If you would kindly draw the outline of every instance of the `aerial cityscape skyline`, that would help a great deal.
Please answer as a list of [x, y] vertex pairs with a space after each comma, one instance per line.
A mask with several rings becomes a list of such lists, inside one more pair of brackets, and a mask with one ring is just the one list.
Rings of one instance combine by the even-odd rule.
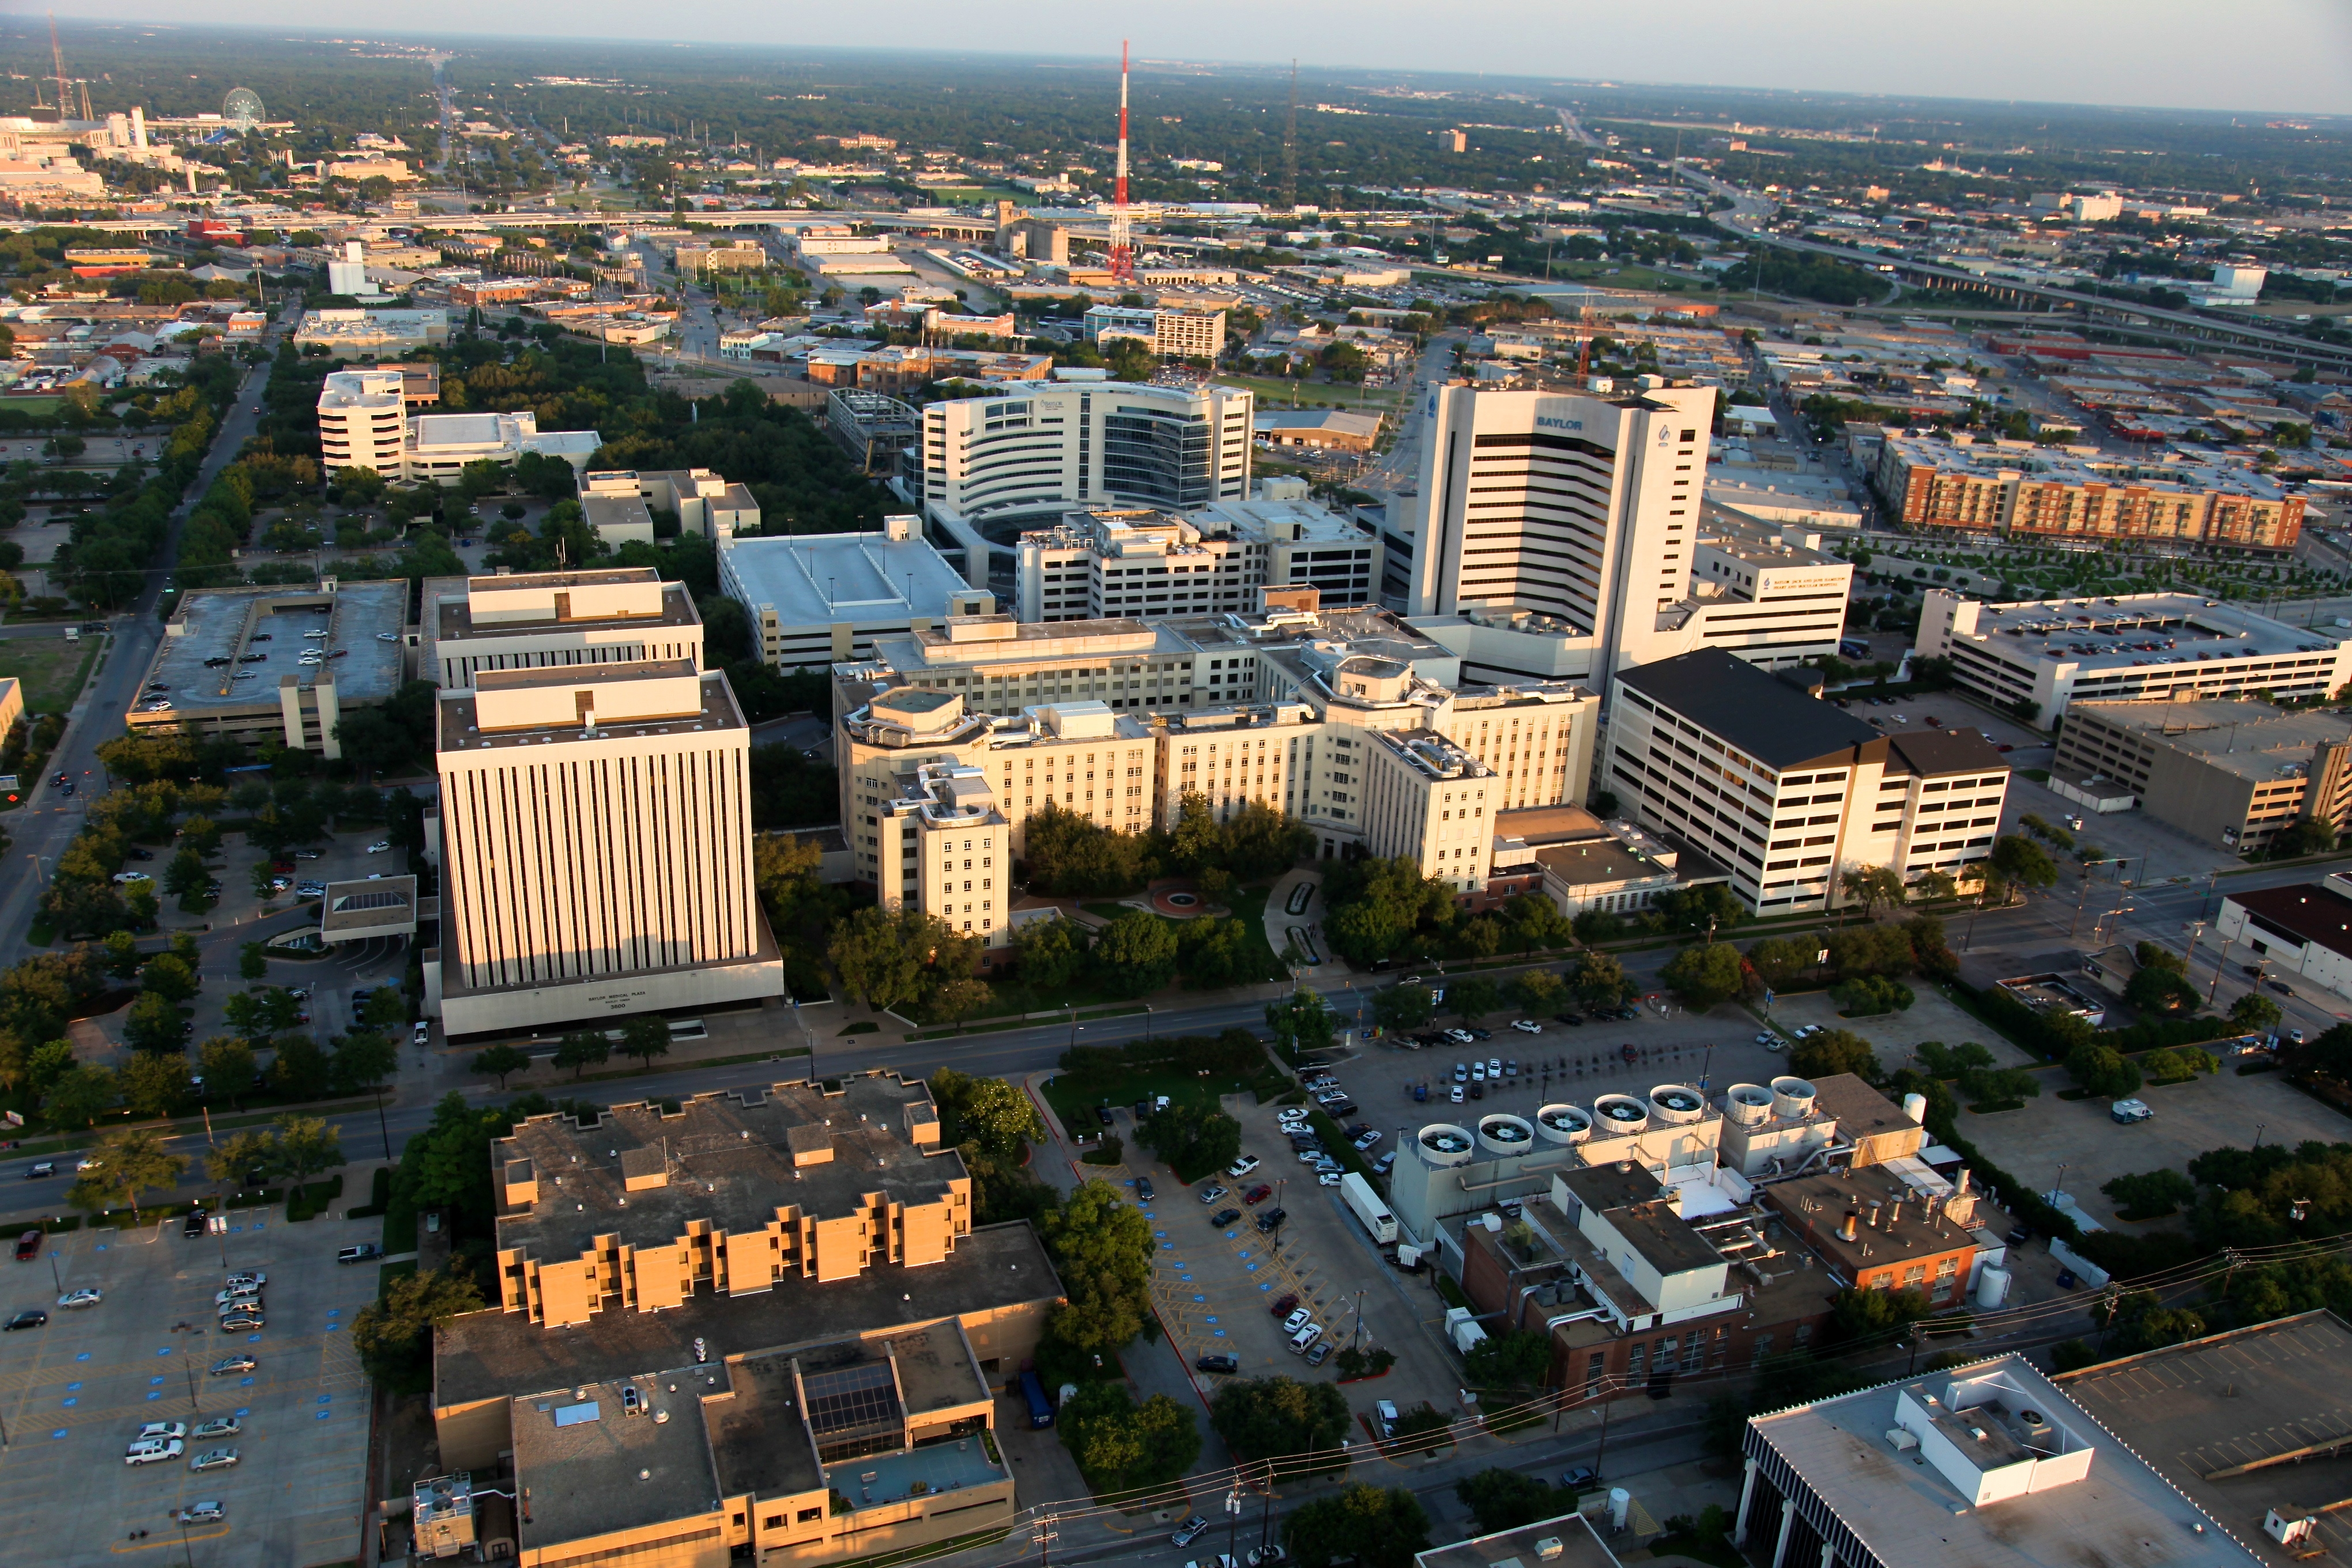
[[2297, 1568], [2351, 1547], [2336, 1387], [2352, 1353], [2352, 120], [2277, 103], [2344, 103], [2340, 15], [2282, 2], [2218, 19], [2170, 5], [1919, 15], [1825, 0], [1783, 12], [1192, 12], [1174, 51], [1094, 14], [500, 12], [494, 39], [454, 10], [240, 26], [0, 19], [0, 1223], [20, 1266], [0, 1279], [0, 1497], [28, 1560], [95, 1568], [152, 1547], [193, 1568], [511, 1560], [529, 1568]]

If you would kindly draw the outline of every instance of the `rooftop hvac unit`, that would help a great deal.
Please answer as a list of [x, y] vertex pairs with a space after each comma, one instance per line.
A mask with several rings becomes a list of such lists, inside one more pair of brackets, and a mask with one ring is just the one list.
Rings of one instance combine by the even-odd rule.
[[1613, 1093], [1598, 1098], [1593, 1108], [1596, 1127], [1610, 1136], [1626, 1136], [1645, 1131], [1649, 1121], [1649, 1111], [1643, 1101], [1622, 1093]]
[[1773, 1093], [1761, 1086], [1744, 1083], [1732, 1085], [1726, 1097], [1726, 1116], [1731, 1122], [1743, 1127], [1761, 1126], [1770, 1119], [1775, 1102]]
[[1774, 1114], [1781, 1120], [1800, 1121], [1809, 1117], [1813, 1111], [1816, 1096], [1814, 1086], [1805, 1079], [1790, 1076], [1773, 1079], [1771, 1085]]
[[1703, 1118], [1706, 1108], [1705, 1099], [1697, 1090], [1682, 1085], [1660, 1085], [1653, 1088], [1649, 1094], [1649, 1111], [1652, 1121], [1664, 1125], [1684, 1125], [1697, 1122]]
[[1592, 1124], [1591, 1116], [1580, 1108], [1566, 1103], [1554, 1103], [1539, 1108], [1536, 1120], [1538, 1135], [1546, 1142], [1558, 1145], [1572, 1145], [1586, 1141], [1591, 1135]]

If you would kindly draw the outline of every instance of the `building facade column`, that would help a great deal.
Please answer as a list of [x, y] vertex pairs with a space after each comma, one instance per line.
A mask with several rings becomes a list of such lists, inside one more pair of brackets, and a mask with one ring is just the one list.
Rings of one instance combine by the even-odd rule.
[[1788, 1543], [1792, 1529], [1795, 1510], [1793, 1500], [1784, 1499], [1781, 1505], [1781, 1521], [1769, 1568], [1782, 1568]]
[[1730, 1543], [1737, 1549], [1744, 1548], [1748, 1532], [1748, 1521], [1759, 1468], [1758, 1461], [1752, 1456], [1744, 1461], [1744, 1479]]
[[1825, 1541], [1821, 1547], [1819, 1568], [1835, 1568], [1836, 1563], [1833, 1545]]

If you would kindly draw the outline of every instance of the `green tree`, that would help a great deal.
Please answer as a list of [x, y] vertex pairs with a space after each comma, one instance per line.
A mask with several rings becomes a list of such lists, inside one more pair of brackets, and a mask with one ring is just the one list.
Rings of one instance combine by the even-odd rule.
[[192, 966], [175, 953], [163, 952], [150, 959], [143, 967], [141, 975], [142, 989], [174, 1004], [188, 1001], [198, 993], [199, 982]]
[[972, 1077], [950, 1068], [935, 1068], [928, 1083], [935, 1103], [942, 1116], [945, 1141], [1001, 1164], [1019, 1165], [1026, 1145], [1045, 1138], [1045, 1128], [1032, 1100], [1021, 1088], [1003, 1079]]
[[1372, 1001], [1373, 1013], [1382, 1026], [1393, 1033], [1420, 1027], [1428, 1024], [1434, 1015], [1435, 1005], [1431, 990], [1423, 984], [1414, 984], [1394, 985], [1375, 993]]
[[1407, 1568], [1428, 1545], [1429, 1519], [1412, 1491], [1403, 1487], [1383, 1488], [1351, 1482], [1335, 1497], [1317, 1500], [1299, 1508], [1284, 1523], [1284, 1542], [1290, 1558], [1302, 1568], [1330, 1568], [1333, 1563], [1352, 1561], [1363, 1568]]
[[2075, 1047], [2067, 1055], [2064, 1065], [2076, 1084], [2092, 1094], [2110, 1099], [2128, 1096], [2143, 1086], [2141, 1068], [2110, 1046], [2094, 1040]]
[[201, 901], [211, 885], [212, 877], [201, 856], [192, 847], [184, 847], [177, 851], [167, 866], [163, 881], [164, 890], [182, 899], [184, 902]]
[[500, 1091], [505, 1089], [507, 1078], [514, 1072], [528, 1069], [531, 1059], [528, 1054], [511, 1044], [500, 1043], [487, 1047], [474, 1055], [470, 1064], [470, 1070], [478, 1075], [495, 1076], [499, 1080]]
[[1049, 1321], [1049, 1331], [1061, 1342], [1081, 1352], [1108, 1353], [1127, 1344], [1142, 1330], [1150, 1312], [1149, 1284], [1156, 1247], [1150, 1221], [1107, 1182], [1096, 1177], [1080, 1183], [1045, 1219], [1041, 1233], [1063, 1282], [1065, 1299]]
[[332, 1082], [331, 1063], [318, 1043], [306, 1034], [281, 1037], [277, 1043], [275, 1058], [270, 1068], [270, 1080], [277, 1092], [292, 1100], [315, 1100], [329, 1092]]
[[1174, 973], [1178, 944], [1173, 924], [1149, 911], [1130, 909], [1110, 921], [1099, 934], [1093, 952], [1093, 963], [1099, 981], [1108, 989], [1123, 995], [1138, 996], [1164, 986]]
[[1541, 1384], [1551, 1364], [1551, 1340], [1548, 1332], [1519, 1331], [1491, 1336], [1474, 1345], [1465, 1357], [1465, 1372], [1475, 1384], [1486, 1388], [1528, 1388]]
[[1276, 1043], [1293, 1066], [1297, 1065], [1302, 1054], [1329, 1047], [1340, 1021], [1321, 995], [1312, 989], [1301, 987], [1286, 998], [1265, 1005], [1265, 1017]]
[[1482, 976], [1469, 975], [1448, 980], [1446, 990], [1446, 1003], [1465, 1026], [1475, 1025], [1478, 1019], [1498, 1008], [1502, 1002], [1501, 989], [1495, 982]]
[[143, 992], [133, 1000], [124, 1023], [124, 1042], [137, 1052], [177, 1052], [182, 1048], [189, 1028], [178, 1007], [163, 995], [153, 992]]
[[1578, 994], [1589, 1005], [1596, 1008], [1621, 1005], [1633, 992], [1634, 988], [1622, 963], [1612, 955], [1588, 951], [1580, 957], [1572, 984]]
[[1899, 908], [1905, 900], [1906, 889], [1900, 871], [1891, 867], [1860, 866], [1845, 871], [1840, 878], [1841, 891], [1849, 901], [1861, 907], [1864, 919], [1873, 919], [1878, 907]]
[[121, 1070], [118, 1084], [126, 1105], [137, 1115], [163, 1118], [176, 1113], [194, 1099], [194, 1087], [188, 1061], [182, 1053], [137, 1052]]
[[1090, 1489], [1099, 1497], [1166, 1486], [1183, 1475], [1198, 1458], [1203, 1442], [1192, 1411], [1163, 1394], [1151, 1395], [1140, 1407], [1134, 1404], [1124, 1384], [1087, 1383], [1062, 1405], [1055, 1420], [1059, 1436], [1078, 1465]]
[[1895, 1289], [1847, 1288], [1832, 1298], [1828, 1337], [1833, 1343], [1868, 1345], [1890, 1342], [1912, 1323], [1929, 1315], [1931, 1307], [1924, 1291], [1916, 1289]]
[[431, 1331], [457, 1316], [481, 1309], [486, 1302], [459, 1261], [455, 1260], [438, 1270], [393, 1279], [379, 1300], [362, 1308], [352, 1321], [350, 1338], [366, 1373], [375, 1385], [395, 1394], [421, 1392], [429, 1385]]
[[622, 1054], [638, 1059], [642, 1066], [649, 1068], [653, 1060], [668, 1053], [672, 1040], [667, 1024], [657, 1016], [640, 1015], [628, 1019], [622, 1026], [622, 1037], [617, 1047]]
[[198, 1062], [207, 1096], [225, 1100], [236, 1110], [257, 1080], [258, 1071], [253, 1047], [244, 1040], [229, 1036], [220, 1036], [205, 1040], [198, 1048]]
[[1088, 943], [1084, 929], [1072, 920], [1057, 919], [1034, 921], [1017, 932], [1014, 944], [1018, 971], [1023, 980], [1040, 994], [1050, 994], [1066, 987], [1085, 971]]
[[2196, 1198], [2196, 1185], [2185, 1173], [2167, 1168], [2151, 1172], [2119, 1175], [2104, 1183], [2099, 1190], [2116, 1203], [2120, 1216], [2130, 1221], [2143, 1221], [2164, 1217]]
[[331, 1076], [336, 1092], [370, 1092], [395, 1075], [398, 1062], [398, 1047], [392, 1037], [378, 1030], [354, 1029], [336, 1041], [331, 1062]]
[[126, 1129], [109, 1134], [91, 1153], [97, 1166], [79, 1176], [69, 1190], [67, 1203], [86, 1212], [136, 1206], [139, 1196], [148, 1189], [174, 1187], [189, 1164], [188, 1157], [167, 1151], [163, 1131], [152, 1129]]
[[[236, 1186], [266, 1185], [283, 1164], [277, 1135], [265, 1130], [246, 1130], [228, 1134], [205, 1157], [206, 1176], [217, 1184]], [[249, 1179], [259, 1176], [257, 1184]]]
[[960, 937], [944, 921], [914, 910], [889, 910], [864, 908], [835, 929], [828, 952], [845, 984], [866, 1005], [877, 1010], [894, 1009], [917, 1002], [941, 974], [971, 973], [977, 966], [978, 939]]
[[1336, 1385], [1326, 1383], [1302, 1384], [1289, 1377], [1276, 1377], [1223, 1382], [1211, 1400], [1211, 1426], [1238, 1460], [1286, 1460], [1283, 1469], [1288, 1474], [1340, 1468], [1345, 1462], [1339, 1445], [1352, 1426], [1346, 1399]]
[[1737, 948], [1727, 942], [1683, 948], [1661, 971], [1661, 980], [1691, 1011], [1703, 1012], [1741, 992], [1743, 981], [1741, 957]]
[[1494, 1466], [1456, 1482], [1455, 1496], [1469, 1509], [1482, 1533], [1494, 1533], [1559, 1517], [1575, 1509], [1575, 1493], [1517, 1471]]
[[2046, 851], [2028, 838], [2009, 834], [1996, 839], [1989, 863], [1990, 873], [2003, 885], [2026, 888], [2047, 888], [2056, 884], [2059, 868]]
[[1539, 1014], [1552, 1011], [1559, 1005], [1566, 994], [1566, 986], [1559, 975], [1549, 970], [1529, 970], [1516, 977], [1511, 985], [1513, 995], [1523, 1010], [1529, 1014]]
[[552, 1057], [553, 1064], [559, 1068], [569, 1067], [575, 1071], [575, 1082], [582, 1077], [587, 1066], [603, 1064], [610, 1058], [610, 1045], [602, 1030], [584, 1029], [567, 1032], [560, 1039]]
[[2235, 1000], [2229, 1010], [2228, 1021], [2233, 1028], [2242, 1033], [2265, 1033], [2276, 1027], [2283, 1018], [2283, 1010], [2277, 1003], [2258, 992], [2250, 991]]
[[1214, 1107], [1179, 1101], [1147, 1117], [1138, 1130], [1136, 1142], [1155, 1152], [1187, 1182], [1230, 1164], [1240, 1152], [1241, 1134], [1239, 1121]]
[[1811, 1080], [1848, 1072], [1874, 1081], [1879, 1074], [1878, 1063], [1869, 1040], [1844, 1029], [1829, 1029], [1794, 1046], [1790, 1056], [1790, 1072]]
[[299, 1183], [319, 1173], [344, 1163], [344, 1157], [340, 1147], [340, 1131], [320, 1118], [290, 1114], [280, 1117], [274, 1124], [280, 1167], [291, 1180]]
[[987, 983], [971, 974], [946, 978], [929, 996], [929, 1010], [934, 1016], [945, 1016], [960, 1026], [971, 1016], [981, 1012], [994, 1001], [995, 993]]
[[1751, 945], [1747, 953], [1748, 962], [1766, 988], [1781, 989], [1815, 966], [1816, 957], [1825, 944], [1811, 937], [1761, 939]]
[[394, 1030], [404, 1029], [409, 1021], [406, 999], [399, 988], [392, 986], [380, 986], [373, 992], [361, 1012], [359, 1022], [362, 1026], [378, 1029]]
[[64, 1070], [49, 1084], [42, 1106], [49, 1121], [57, 1126], [91, 1127], [99, 1116], [113, 1107], [119, 1096], [115, 1075], [102, 1065], [75, 1064]]

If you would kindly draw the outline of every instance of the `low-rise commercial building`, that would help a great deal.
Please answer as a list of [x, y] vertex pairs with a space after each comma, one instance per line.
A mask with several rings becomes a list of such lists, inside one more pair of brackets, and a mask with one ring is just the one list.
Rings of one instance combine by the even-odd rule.
[[879, 531], [814, 535], [782, 535], [724, 540], [719, 549], [719, 586], [751, 613], [763, 660], [779, 669], [804, 668], [871, 657], [877, 638], [943, 624], [954, 616], [992, 615], [994, 595], [971, 586], [921, 534], [919, 517], [889, 516]]
[[1088, 341], [1098, 344], [1120, 339], [1142, 342], [1160, 356], [1214, 361], [1224, 346], [1225, 316], [1223, 311], [1099, 304], [1087, 310], [1083, 326]]
[[425, 580], [418, 641], [420, 674], [446, 689], [466, 689], [480, 671], [683, 661], [698, 669], [706, 668], [703, 628], [690, 592], [682, 583], [664, 582], [652, 566]]
[[2074, 702], [2057, 742], [2052, 787], [2079, 796], [2107, 784], [2120, 785], [2147, 815], [2209, 844], [2245, 851], [2265, 848], [2286, 826], [2309, 818], [2341, 833], [2352, 829], [2352, 720], [2333, 710], [2289, 710], [2261, 701], [2211, 700]]
[[449, 336], [447, 311], [437, 309], [377, 309], [328, 308], [307, 311], [292, 340], [298, 352], [316, 349], [333, 358], [381, 357], [447, 343]]
[[1264, 411], [1253, 416], [1254, 437], [1273, 448], [1292, 448], [1367, 454], [1375, 448], [1383, 419], [1377, 414], [1336, 410], [1289, 409]]
[[509, 467], [526, 452], [564, 458], [577, 473], [584, 471], [603, 440], [596, 431], [540, 432], [532, 410], [511, 413], [420, 415], [410, 419], [404, 445], [401, 479], [407, 483], [435, 482], [448, 486], [459, 482], [467, 465], [481, 461]]
[[453, 1037], [645, 1012], [756, 1000], [782, 994], [782, 959], [752, 889], [748, 730], [723, 676], [682, 658], [635, 663], [481, 669], [438, 702], [439, 831], [444, 847], [442, 942], [424, 954], [425, 1005]]
[[441, 1463], [526, 1500], [516, 1521], [497, 1512], [437, 1521], [453, 1535], [512, 1527], [519, 1562], [833, 1562], [918, 1547], [1010, 1521], [1015, 1485], [988, 1436], [997, 1393], [1033, 1351], [1062, 1289], [1029, 1225], [972, 1226], [971, 1182], [921, 1083], [866, 1075], [828, 1089], [800, 1083], [696, 1096], [676, 1106], [617, 1105], [583, 1126], [564, 1116], [529, 1118], [491, 1150], [499, 1300], [436, 1331], [433, 1410]]
[[2225, 897], [2216, 921], [2216, 934], [2225, 949], [2232, 942], [2247, 945], [2265, 968], [2303, 976], [2339, 996], [2352, 996], [2352, 879], [2335, 872], [2317, 882], [2231, 893]]
[[276, 586], [187, 591], [175, 606], [124, 722], [133, 732], [184, 731], [257, 743], [271, 742], [332, 760], [342, 756], [339, 728], [345, 711], [380, 705], [395, 694], [404, 676], [405, 581], [346, 584], [329, 577], [315, 590]]
[[1929, 871], [1970, 880], [1990, 855], [2010, 773], [1999, 752], [1974, 730], [1889, 737], [1792, 682], [1716, 649], [1622, 670], [1612, 698], [1603, 785], [1617, 793], [1637, 821], [1678, 839], [1728, 869], [1733, 890], [1753, 910], [1827, 910], [1844, 900], [1839, 879], [1848, 869], [1894, 866], [1910, 881]]
[[1371, 603], [1381, 575], [1381, 549], [1374, 530], [1304, 499], [1225, 500], [1181, 515], [1155, 509], [1101, 506], [1066, 512], [1057, 527], [1021, 534], [1016, 555], [1016, 612], [1024, 622], [1100, 619], [1107, 616], [1150, 618], [1259, 609], [1264, 587], [1313, 586], [1321, 603]]
[[[1743, 1434], [1744, 1479], [1731, 1540], [1774, 1568], [1897, 1568], [1921, 1560], [1988, 1568], [2036, 1568], [2055, 1559], [2141, 1552], [2161, 1540], [2167, 1562], [2189, 1568], [2285, 1568], [2293, 1554], [2258, 1552], [2246, 1542], [2264, 1539], [2245, 1500], [2274, 1491], [2274, 1475], [2251, 1487], [2231, 1487], [2236, 1507], [2200, 1507], [2213, 1486], [2204, 1471], [2240, 1472], [2234, 1434], [2264, 1434], [2245, 1453], [2280, 1453], [2294, 1422], [2281, 1409], [2312, 1410], [2324, 1372], [2281, 1344], [2269, 1361], [2258, 1338], [2246, 1353], [2212, 1355], [2169, 1372], [2146, 1356], [2127, 1358], [2084, 1374], [2111, 1373], [2096, 1394], [2118, 1416], [2119, 1435], [2069, 1394], [2073, 1381], [2046, 1377], [2020, 1352], [1751, 1417]], [[2230, 1367], [2276, 1367], [2292, 1356], [2298, 1389], [2236, 1411], [2221, 1404]], [[2188, 1405], [2210, 1410], [2210, 1425], [2189, 1426], [2169, 1418]], [[2179, 1438], [2170, 1442], [2141, 1426], [2144, 1418], [2164, 1419]], [[2173, 1348], [2194, 1352], [2205, 1341]]]
[[1988, 604], [1939, 588], [1926, 594], [1915, 649], [1922, 656], [1949, 658], [1961, 688], [1987, 701], [2047, 721], [2064, 714], [2074, 701], [2161, 698], [2175, 700], [2271, 693], [2284, 699], [2330, 697], [2352, 679], [2352, 635], [2338, 629], [2294, 627], [2245, 606], [2176, 593]]
[[2020, 442], [1963, 447], [1943, 440], [1889, 434], [1882, 443], [1874, 479], [1886, 504], [1906, 525], [1996, 534], [2171, 542], [2290, 552], [2299, 537], [2305, 502], [2273, 479], [2248, 469], [2184, 461], [2148, 463], [2087, 459]]

